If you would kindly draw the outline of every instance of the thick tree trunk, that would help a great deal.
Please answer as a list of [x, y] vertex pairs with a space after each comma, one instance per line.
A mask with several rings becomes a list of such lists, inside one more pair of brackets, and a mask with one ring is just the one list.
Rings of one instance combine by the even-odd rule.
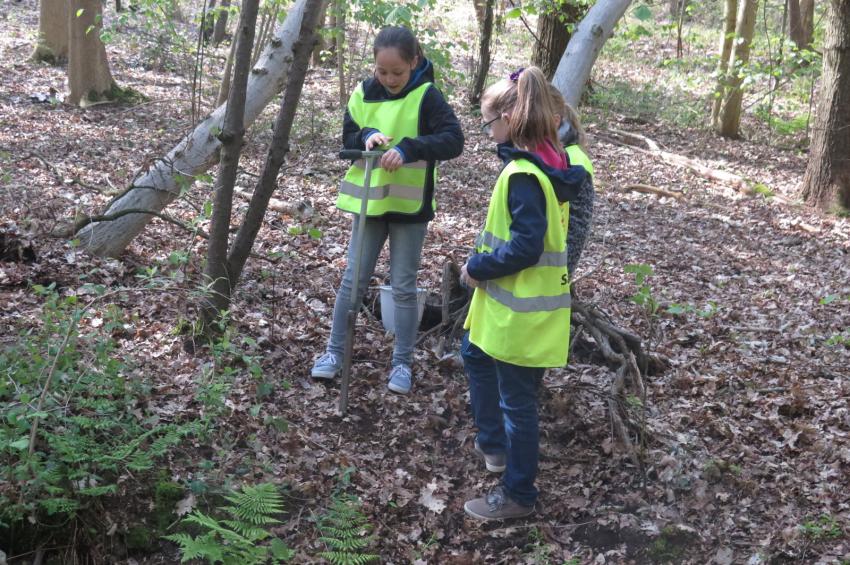
[[290, 135], [307, 70], [309, 60], [315, 41], [315, 30], [322, 8], [323, 0], [308, 0], [303, 16], [299, 38], [293, 49], [293, 60], [285, 91], [274, 127], [272, 142], [270, 143], [265, 166], [254, 192], [245, 218], [236, 235], [228, 257], [228, 269], [234, 285], [239, 279], [261, 225], [271, 197], [277, 185], [276, 179], [285, 157], [289, 150]]
[[479, 55], [474, 78], [469, 95], [469, 101], [472, 106], [479, 106], [487, 76], [489, 72], [491, 52], [491, 42], [494, 16], [493, 9], [495, 0], [482, 0], [484, 3], [484, 14], [483, 18], [480, 22], [479, 28], [480, 32]]
[[[111, 203], [105, 213], [111, 216], [125, 209], [139, 209], [159, 212], [179, 196], [180, 187], [192, 183], [195, 176], [213, 166], [220, 144], [214, 133], [220, 130], [225, 110], [223, 105], [205, 119], [166, 156], [158, 161], [146, 172], [136, 179], [130, 189]], [[253, 122], [286, 81], [292, 60], [293, 45], [297, 39], [306, 0], [297, 0], [291, 7], [286, 19], [277, 31], [250, 77], [245, 112], [245, 127]], [[118, 256], [135, 236], [141, 232], [153, 216], [147, 214], [134, 213], [124, 215], [114, 220], [94, 223], [83, 228], [76, 236], [91, 253], [103, 256]]]
[[532, 57], [532, 63], [540, 68], [550, 81], [553, 76], [571, 36], [569, 25], [579, 22], [584, 13], [584, 7], [565, 1], [538, 15], [537, 38]]
[[105, 47], [100, 38], [102, 26], [102, 5], [100, 0], [72, 0], [70, 5], [69, 24], [70, 45], [69, 50], [68, 79], [70, 92], [67, 102], [84, 106], [91, 102], [113, 97], [115, 85], [108, 64]]
[[850, 0], [830, 0], [827, 9], [826, 35], [824, 42], [823, 73], [821, 83], [816, 122], [808, 165], [804, 178], [802, 195], [806, 202], [825, 210], [831, 209], [837, 204], [850, 211], [850, 111], [850, 13]]
[[717, 79], [712, 106], [711, 122], [715, 130], [719, 129], [719, 120], [720, 112], [723, 96], [725, 92], [725, 82], [727, 74], [729, 62], [735, 37], [735, 30], [736, 16], [738, 8], [738, 0], [725, 0], [724, 5], [724, 24], [721, 35], [720, 42], [720, 53], [718, 62]]
[[813, 36], [814, 14], [814, 0], [788, 0], [789, 30], [789, 37], [795, 44], [799, 50], [810, 49]]
[[589, 79], [592, 68], [604, 44], [613, 33], [614, 28], [630, 4], [632, 0], [598, 0], [575, 29], [553, 78], [552, 82], [564, 96], [565, 100], [574, 107], [577, 107], [586, 83]]
[[225, 112], [224, 125], [219, 138], [222, 143], [219, 173], [216, 180], [214, 201], [204, 278], [204, 282], [207, 292], [202, 307], [202, 319], [205, 329], [218, 318], [221, 311], [229, 309], [232, 281], [226, 265], [229, 239], [233, 194], [244, 135], [244, 119], [247, 84], [250, 71], [251, 53], [253, 48], [259, 0], [244, 0], [238, 27], [234, 74]]
[[202, 25], [202, 34], [204, 42], [209, 42], [212, 36], [215, 24], [216, 4], [216, 0], [209, 0], [205, 8], [205, 12]]
[[750, 48], [752, 42], [758, 5], [758, 0], [741, 0], [738, 11], [735, 34], [736, 41], [727, 68], [727, 72], [724, 84], [725, 89], [721, 101], [721, 106], [717, 122], [715, 126], [717, 133], [724, 137], [731, 138], [736, 138], [739, 134], [742, 107], [743, 91], [741, 87], [743, 79], [741, 69], [748, 63]]
[[215, 24], [211, 42], [215, 45], [220, 44], [226, 35], [230, 4], [230, 0], [222, 0], [217, 11], [217, 16], [215, 20]]
[[33, 60], [45, 62], [52, 64], [59, 64], [67, 61], [69, 49], [69, 37], [68, 4], [66, 0], [41, 0], [39, 15], [39, 33], [37, 43], [31, 57]]

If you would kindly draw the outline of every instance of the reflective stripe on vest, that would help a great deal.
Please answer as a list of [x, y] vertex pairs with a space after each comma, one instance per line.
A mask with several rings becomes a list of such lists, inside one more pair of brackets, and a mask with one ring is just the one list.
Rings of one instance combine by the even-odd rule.
[[[422, 210], [428, 164], [425, 160], [408, 163], [391, 173], [380, 167], [379, 161], [372, 170], [368, 195], [364, 189], [365, 179], [365, 162], [361, 159], [352, 164], [341, 183], [336, 205], [343, 210], [359, 214], [362, 198], [368, 197], [367, 216], [381, 216], [388, 213], [415, 214]], [[414, 89], [402, 98], [390, 100], [365, 101], [361, 82], [351, 95], [348, 105], [349, 116], [359, 125], [376, 129], [393, 140], [387, 146], [392, 147], [405, 138], [416, 138], [419, 134], [419, 123], [422, 100], [432, 83], [426, 83]], [[433, 173], [436, 180], [436, 166]]]
[[512, 174], [530, 174], [536, 177], [545, 196], [547, 225], [543, 243], [543, 252], [537, 263], [514, 274], [484, 282], [475, 290], [464, 326], [469, 330], [470, 341], [495, 359], [517, 365], [529, 367], [558, 367], [566, 364], [569, 342], [571, 303], [567, 265], [567, 248], [568, 208], [559, 204], [550, 179], [534, 164], [526, 160], [517, 160], [510, 163], [503, 169], [494, 187], [484, 228], [476, 240], [476, 253], [489, 253], [510, 242], [512, 235], [510, 230], [512, 219], [508, 205], [509, 179]]

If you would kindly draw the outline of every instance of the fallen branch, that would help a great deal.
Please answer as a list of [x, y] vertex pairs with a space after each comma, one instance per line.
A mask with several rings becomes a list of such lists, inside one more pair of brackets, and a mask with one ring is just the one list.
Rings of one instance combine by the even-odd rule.
[[[309, 202], [303, 201], [296, 203], [290, 203], [274, 198], [270, 198], [267, 208], [274, 211], [291, 216], [306, 219], [312, 217], [314, 213], [314, 209]], [[253, 193], [237, 187], [233, 190], [239, 197], [250, 202], [253, 197]]]
[[633, 184], [623, 187], [623, 190], [657, 195], [658, 196], [673, 198], [677, 200], [684, 200], [684, 195], [680, 192], [673, 192], [649, 185], [643, 184]]

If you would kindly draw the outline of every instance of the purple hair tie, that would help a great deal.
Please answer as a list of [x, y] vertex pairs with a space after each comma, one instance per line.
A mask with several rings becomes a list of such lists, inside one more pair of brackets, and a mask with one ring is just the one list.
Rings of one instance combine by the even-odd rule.
[[521, 73], [525, 70], [524, 67], [520, 67], [520, 68], [513, 72], [509, 75], [509, 80], [512, 82], [516, 83], [518, 80]]

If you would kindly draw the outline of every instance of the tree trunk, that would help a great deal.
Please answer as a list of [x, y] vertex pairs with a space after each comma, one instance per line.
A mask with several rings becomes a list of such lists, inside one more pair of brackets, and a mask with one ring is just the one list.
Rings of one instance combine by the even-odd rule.
[[571, 37], [570, 25], [579, 22], [584, 13], [584, 8], [572, 3], [568, 0], [562, 0], [538, 16], [537, 29], [537, 38], [532, 57], [532, 63], [541, 68], [547, 78], [551, 80], [567, 45]]
[[614, 28], [630, 4], [632, 0], [598, 0], [575, 29], [556, 71], [552, 81], [570, 105], [577, 107], [586, 83], [589, 79], [592, 68], [604, 44], [613, 33]]
[[322, 9], [322, 12], [319, 16], [316, 27], [317, 31], [315, 35], [315, 45], [311, 57], [311, 64], [315, 67], [321, 66], [323, 62], [321, 57], [323, 52], [327, 49], [323, 34], [318, 32], [318, 30], [325, 29], [329, 27], [328, 23], [329, 19], [330, 6], [330, 2], [325, 2]]
[[825, 210], [830, 210], [837, 204], [850, 211], [850, 114], [847, 110], [850, 106], [850, 0], [830, 0], [827, 9], [826, 35], [824, 41], [823, 68], [816, 120], [808, 165], [804, 178], [802, 195], [806, 202]]
[[472, 0], [476, 16], [476, 20], [479, 28], [480, 29], [484, 23], [488, 6], [491, 11], [493, 10], [493, 3], [488, 0]]
[[[128, 209], [138, 209], [159, 212], [179, 195], [181, 186], [190, 185], [196, 176], [214, 164], [220, 144], [214, 132], [220, 131], [225, 109], [224, 105], [215, 110], [163, 158], [157, 160], [153, 166], [134, 181], [133, 185], [123, 194], [110, 203], [105, 214], [114, 215]], [[250, 77], [245, 112], [246, 127], [253, 122], [286, 81], [292, 59], [292, 49], [297, 37], [306, 0], [297, 0], [291, 7], [284, 23], [280, 26]], [[103, 256], [118, 256], [135, 236], [141, 232], [153, 216], [141, 213], [128, 213], [113, 220], [93, 223], [80, 230], [76, 236], [91, 253]]]
[[336, 19], [336, 31], [334, 35], [335, 40], [334, 42], [336, 57], [339, 86], [339, 96], [340, 106], [344, 108], [347, 106], [348, 98], [346, 85], [345, 64], [345, 44], [347, 3], [343, 0], [330, 0], [333, 2]]
[[789, 37], [795, 44], [799, 50], [810, 49], [813, 37], [814, 13], [814, 0], [788, 0], [789, 28]]
[[69, 32], [68, 5], [66, 0], [41, 0], [39, 15], [39, 31], [37, 43], [31, 56], [32, 60], [46, 62], [52, 64], [59, 64], [67, 61], [69, 49]]
[[216, 108], [226, 102], [230, 87], [231, 78], [236, 46], [236, 42], [234, 39], [231, 44], [225, 64], [225, 66], [216, 103]]
[[102, 5], [100, 0], [72, 0], [70, 4], [69, 23], [70, 46], [69, 51], [68, 78], [70, 92], [67, 101], [72, 104], [86, 105], [99, 100], [112, 98], [114, 94], [115, 84], [112, 78], [107, 59], [105, 47], [100, 38], [102, 26]]
[[209, 0], [205, 8], [205, 13], [203, 18], [203, 22], [201, 27], [202, 31], [202, 35], [204, 42], [209, 42], [212, 36], [215, 25], [216, 4], [216, 0]]
[[289, 139], [308, 66], [309, 58], [315, 42], [315, 29], [322, 10], [322, 0], [309, 0], [305, 7], [299, 37], [293, 49], [293, 60], [285, 91], [274, 127], [272, 142], [270, 143], [265, 166], [254, 192], [246, 215], [236, 235], [228, 257], [228, 269], [234, 285], [239, 279], [261, 225], [271, 197], [277, 185], [276, 179], [285, 157], [289, 150]]
[[725, 0], [724, 7], [724, 24], [721, 35], [720, 44], [720, 53], [718, 62], [717, 79], [712, 106], [711, 122], [715, 130], [719, 129], [719, 119], [722, 100], [725, 90], [725, 82], [730, 58], [735, 37], [735, 27], [736, 15], [738, 8], [738, 0]]
[[758, 4], [758, 0], [741, 0], [738, 11], [735, 34], [736, 41], [729, 60], [726, 77], [724, 83], [724, 92], [721, 98], [721, 106], [716, 127], [717, 133], [724, 137], [731, 138], [738, 138], [741, 118], [743, 93], [741, 86], [743, 79], [742, 70], [748, 63], [750, 47], [753, 37]]
[[230, 0], [222, 0], [217, 11], [217, 17], [216, 17], [214, 29], [212, 37], [212, 43], [216, 45], [220, 44], [223, 40], [226, 34], [228, 18], [230, 10]]
[[202, 306], [202, 320], [205, 329], [219, 317], [221, 311], [229, 309], [232, 279], [226, 268], [233, 194], [244, 135], [244, 121], [246, 94], [255, 31], [259, 0], [244, 0], [238, 26], [238, 36], [234, 66], [234, 74], [226, 106], [223, 129], [219, 137], [222, 143], [219, 172], [215, 185], [215, 192], [204, 278], [204, 284], [207, 291]]
[[479, 27], [480, 33], [479, 54], [478, 63], [475, 72], [475, 76], [469, 94], [469, 101], [472, 106], [479, 106], [487, 76], [489, 72], [491, 52], [491, 42], [494, 16], [493, 9], [495, 0], [484, 0], [484, 15]]

